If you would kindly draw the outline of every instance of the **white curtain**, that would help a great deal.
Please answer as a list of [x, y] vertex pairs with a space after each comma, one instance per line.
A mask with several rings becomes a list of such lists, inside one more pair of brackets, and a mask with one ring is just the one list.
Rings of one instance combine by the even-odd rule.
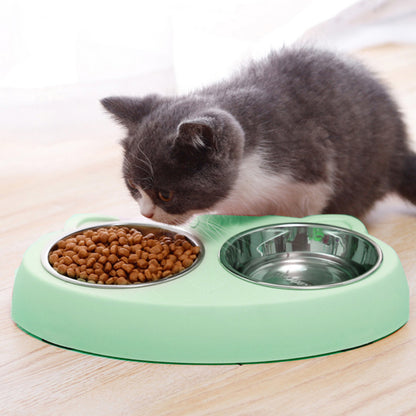
[[[23, 137], [45, 138], [43, 128], [47, 124], [84, 123], [87, 128], [103, 118], [97, 101], [101, 96], [113, 94], [129, 94], [138, 95], [154, 92], [165, 94], [182, 93], [223, 77], [248, 58], [262, 56], [272, 48], [308, 41], [328, 47], [350, 50], [385, 42], [416, 42], [416, 0], [204, 0], [151, 0], [83, 1], [59, 2], [52, 0], [1, 0], [0, 7], [0, 111], [1, 138], [21, 127]], [[61, 128], [59, 137], [65, 138], [65, 129]]]

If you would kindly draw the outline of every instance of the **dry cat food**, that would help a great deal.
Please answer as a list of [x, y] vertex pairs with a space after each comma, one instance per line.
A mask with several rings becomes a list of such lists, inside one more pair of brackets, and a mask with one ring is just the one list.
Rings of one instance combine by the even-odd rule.
[[49, 262], [58, 273], [83, 282], [112, 285], [126, 285], [154, 281], [174, 275], [191, 266], [200, 253], [200, 247], [193, 244], [183, 235], [156, 235], [152, 233], [145, 234], [134, 228], [126, 226], [111, 226], [87, 230], [67, 237], [59, 241], [49, 253]]

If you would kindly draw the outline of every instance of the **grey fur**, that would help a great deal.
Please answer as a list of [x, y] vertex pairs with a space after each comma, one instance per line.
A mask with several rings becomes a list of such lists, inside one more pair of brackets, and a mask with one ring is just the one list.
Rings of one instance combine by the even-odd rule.
[[[128, 129], [128, 135], [122, 142], [124, 150], [123, 175], [145, 190], [155, 204], [170, 214], [182, 216], [189, 212], [208, 210], [228, 195], [235, 182], [242, 159], [249, 154], [261, 151], [264, 156], [264, 175], [286, 174], [299, 182], [310, 184], [325, 182], [333, 184], [333, 193], [324, 209], [325, 213], [343, 213], [361, 217], [381, 198], [389, 192], [397, 192], [416, 204], [416, 156], [408, 147], [406, 129], [396, 104], [384, 86], [361, 64], [326, 51], [304, 48], [271, 53], [265, 60], [250, 63], [231, 78], [184, 96], [174, 97], [148, 96], [144, 98], [111, 97], [101, 100], [104, 107]], [[158, 196], [158, 191], [173, 191], [172, 201], [164, 202]], [[138, 191], [127, 183], [132, 195], [138, 199]]]

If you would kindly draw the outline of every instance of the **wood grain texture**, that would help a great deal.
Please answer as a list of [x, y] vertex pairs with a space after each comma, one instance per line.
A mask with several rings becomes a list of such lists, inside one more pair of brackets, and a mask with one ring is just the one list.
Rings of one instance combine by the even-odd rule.
[[[57, 126], [47, 117], [40, 121], [43, 129], [56, 129], [57, 139], [31, 142], [27, 133], [21, 136], [18, 127], [1, 135], [0, 198], [1, 214], [0, 255], [1, 261], [0, 296], [0, 415], [149, 415], [153, 416], [278, 415], [416, 415], [416, 237], [416, 209], [393, 196], [380, 203], [365, 220], [371, 234], [383, 240], [396, 250], [403, 264], [410, 288], [410, 319], [407, 325], [387, 338], [363, 347], [332, 355], [300, 360], [265, 364], [208, 366], [192, 365], [167, 365], [124, 361], [86, 355], [47, 344], [29, 336], [16, 327], [10, 317], [11, 299], [14, 275], [26, 248], [41, 235], [61, 228], [65, 220], [74, 213], [94, 212], [126, 218], [137, 216], [138, 210], [121, 181], [121, 150], [117, 142], [120, 132], [105, 115], [101, 124], [96, 126], [96, 135], [84, 137], [81, 126]], [[389, 45], [363, 51], [357, 54], [385, 79], [402, 105], [412, 137], [416, 138], [416, 46]], [[62, 103], [56, 103], [56, 111], [71, 111]], [[65, 140], [59, 140], [59, 130], [65, 129]]]

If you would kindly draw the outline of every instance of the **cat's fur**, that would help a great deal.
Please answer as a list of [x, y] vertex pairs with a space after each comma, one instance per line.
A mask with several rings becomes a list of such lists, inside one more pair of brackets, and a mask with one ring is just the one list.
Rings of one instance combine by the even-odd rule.
[[165, 223], [183, 223], [193, 214], [208, 212], [241, 215], [260, 215], [273, 214], [299, 217], [319, 213], [344, 213], [360, 217], [388, 192], [396, 192], [416, 204], [416, 155], [409, 150], [405, 127], [396, 104], [381, 83], [359, 63], [342, 58], [330, 52], [303, 48], [271, 53], [266, 59], [249, 64], [229, 79], [184, 96], [173, 97], [147, 96], [143, 98], [109, 97], [100, 101], [127, 129], [128, 135], [122, 142], [124, 149], [123, 173], [132, 196], [138, 200], [143, 215]]

